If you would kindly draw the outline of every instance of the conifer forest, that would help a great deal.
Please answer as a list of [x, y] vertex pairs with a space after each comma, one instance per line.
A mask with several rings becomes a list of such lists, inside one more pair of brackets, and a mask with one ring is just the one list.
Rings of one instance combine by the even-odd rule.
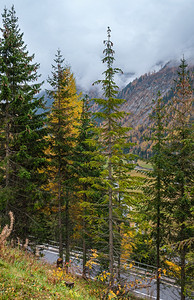
[[96, 255], [98, 259], [98, 272], [106, 271], [110, 288], [121, 279], [123, 270], [130, 269], [133, 261], [154, 266], [156, 270], [155, 277], [157, 289], [157, 299], [160, 299], [161, 278], [165, 276], [173, 278], [180, 287], [180, 299], [184, 300], [191, 296], [193, 288], [193, 127], [192, 103], [194, 95], [193, 90], [193, 73], [189, 72], [187, 62], [183, 56], [180, 60], [177, 76], [172, 87], [173, 96], [167, 101], [158, 90], [157, 97], [153, 99], [153, 109], [149, 117], [149, 127], [141, 139], [153, 146], [146, 159], [136, 154], [132, 128], [124, 125], [122, 121], [128, 113], [119, 109], [126, 100], [118, 97], [119, 88], [114, 77], [123, 70], [116, 67], [115, 54], [109, 26], [105, 38], [102, 62], [104, 70], [101, 78], [93, 83], [103, 96], [93, 98], [77, 90], [75, 77], [69, 65], [67, 65], [60, 49], [56, 50], [56, 55], [50, 63], [50, 73], [47, 80], [49, 87], [44, 94], [38, 64], [35, 60], [34, 55], [29, 53], [19, 25], [14, 6], [2, 13], [2, 24], [0, 40], [0, 222], [1, 230], [9, 221], [9, 212], [13, 212], [14, 224], [10, 237], [14, 242], [18, 237], [23, 245], [27, 239], [37, 245], [55, 241], [58, 245], [58, 254], [68, 268], [72, 252], [79, 247], [82, 257], [82, 275], [87, 278], [89, 261]]

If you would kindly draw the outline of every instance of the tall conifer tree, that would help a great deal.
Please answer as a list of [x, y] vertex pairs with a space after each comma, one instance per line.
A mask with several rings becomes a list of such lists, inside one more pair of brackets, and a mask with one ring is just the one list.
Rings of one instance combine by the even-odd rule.
[[[16, 223], [15, 226], [16, 234], [25, 238], [32, 232], [32, 227], [37, 223], [33, 222], [34, 218], [35, 207], [39, 205], [42, 197], [41, 185], [45, 183], [46, 179], [44, 173], [40, 173], [39, 169], [43, 167], [45, 163], [44, 153], [45, 145], [44, 135], [46, 135], [44, 126], [45, 118], [45, 114], [38, 114], [38, 108], [44, 108], [43, 98], [35, 97], [40, 90], [42, 84], [37, 82], [39, 76], [37, 72], [39, 65], [36, 63], [32, 63], [34, 55], [30, 56], [23, 41], [23, 35], [20, 31], [14, 6], [9, 10], [5, 9], [2, 15], [3, 25], [1, 29], [2, 34], [0, 48], [0, 104], [1, 126], [1, 146], [0, 154], [3, 165], [1, 171], [5, 173], [1, 180], [1, 203], [6, 201], [6, 210], [12, 210], [15, 216]], [[5, 188], [7, 192], [3, 195]]]
[[192, 113], [193, 91], [191, 87], [191, 81], [189, 73], [187, 70], [187, 65], [185, 59], [183, 58], [179, 67], [178, 74], [178, 78], [175, 82], [175, 95], [172, 101], [169, 111], [169, 134], [168, 136], [169, 140], [168, 149], [166, 150], [167, 156], [168, 167], [166, 175], [166, 183], [169, 200], [168, 207], [167, 207], [170, 218], [169, 220], [172, 224], [173, 228], [170, 232], [170, 239], [176, 243], [180, 259], [181, 279], [180, 277], [181, 293], [181, 300], [185, 300], [187, 279], [186, 270], [186, 256], [189, 251], [188, 245], [186, 242], [193, 234], [193, 219], [192, 212], [193, 200], [192, 196], [193, 182], [193, 132]]
[[[114, 272], [114, 258], [117, 253], [117, 246], [119, 242], [118, 230], [119, 224], [117, 224], [118, 220], [120, 221], [123, 217], [122, 213], [126, 203], [127, 194], [131, 184], [129, 177], [129, 170], [133, 168], [133, 164], [128, 162], [133, 159], [131, 154], [124, 154], [124, 150], [131, 145], [127, 141], [129, 128], [122, 127], [121, 122], [122, 119], [127, 113], [120, 111], [120, 106], [125, 100], [116, 98], [118, 91], [118, 87], [115, 82], [114, 79], [115, 74], [122, 72], [119, 68], [113, 68], [114, 56], [113, 44], [111, 40], [111, 31], [108, 26], [107, 35], [108, 39], [104, 41], [105, 47], [102, 62], [106, 64], [108, 68], [103, 72], [105, 78], [97, 81], [93, 84], [101, 84], [103, 92], [104, 99], [93, 99], [100, 106], [100, 111], [93, 115], [99, 119], [101, 123], [97, 130], [100, 137], [101, 152], [106, 160], [103, 172], [101, 174], [103, 184], [103, 188], [106, 194], [106, 198], [108, 203], [108, 221], [109, 243], [109, 260], [110, 286], [113, 282]], [[122, 204], [118, 201], [119, 195], [122, 195]], [[118, 237], [116, 241], [114, 236]]]
[[75, 80], [70, 70], [70, 68], [64, 65], [64, 60], [59, 49], [58, 49], [55, 60], [55, 65], [51, 65], [53, 69], [52, 73], [52, 77], [49, 77], [48, 81], [52, 87], [52, 90], [47, 92], [54, 99], [49, 120], [49, 138], [50, 146], [49, 150], [50, 160], [50, 167], [51, 181], [54, 197], [57, 201], [58, 205], [58, 229], [59, 251], [60, 258], [63, 258], [63, 242], [65, 242], [66, 252], [66, 262], [69, 263], [70, 249], [70, 233], [71, 229], [70, 210], [70, 199], [72, 199], [73, 191], [73, 177], [74, 179], [73, 164], [74, 148], [76, 144], [78, 118], [81, 108], [78, 95], [76, 93]]
[[153, 227], [152, 235], [153, 235], [156, 247], [156, 254], [157, 276], [157, 300], [160, 300], [160, 288], [161, 266], [161, 244], [163, 233], [164, 223], [163, 212], [162, 214], [163, 209], [164, 201], [166, 201], [165, 196], [164, 172], [166, 163], [165, 149], [166, 149], [166, 108], [162, 97], [161, 96], [160, 92], [157, 93], [157, 99], [153, 101], [154, 108], [150, 118], [152, 120], [151, 133], [151, 137], [149, 138], [153, 143], [153, 154], [150, 160], [152, 164], [153, 170], [146, 172], [147, 176], [145, 191], [149, 196], [148, 201], [148, 212], [149, 218], [154, 226]]
[[96, 233], [95, 227], [97, 215], [96, 211], [96, 207], [101, 200], [102, 202], [102, 192], [95, 187], [96, 184], [100, 182], [100, 170], [102, 170], [102, 162], [96, 158], [96, 154], [98, 150], [98, 137], [95, 132], [95, 126], [90, 107], [89, 101], [89, 97], [86, 95], [82, 100], [82, 112], [80, 122], [78, 129], [78, 133], [77, 142], [75, 150], [75, 156], [74, 163], [77, 175], [77, 198], [79, 199], [79, 203], [77, 203], [77, 207], [79, 204], [81, 211], [81, 226], [82, 230], [81, 234], [83, 245], [83, 276], [86, 277], [86, 263], [88, 250], [94, 247], [94, 237]]

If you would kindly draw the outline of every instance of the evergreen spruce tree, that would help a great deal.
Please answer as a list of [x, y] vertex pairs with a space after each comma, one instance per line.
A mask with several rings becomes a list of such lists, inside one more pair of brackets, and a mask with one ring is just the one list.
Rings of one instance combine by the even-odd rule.
[[109, 26], [107, 31], [108, 39], [104, 41], [105, 45], [103, 63], [107, 64], [107, 68], [103, 73], [105, 77], [103, 80], [98, 80], [93, 84], [101, 84], [103, 92], [104, 99], [93, 99], [100, 106], [100, 111], [94, 114], [95, 116], [101, 123], [97, 130], [100, 137], [101, 153], [106, 161], [103, 172], [101, 174], [104, 191], [106, 195], [106, 200], [108, 204], [108, 213], [109, 255], [110, 287], [113, 283], [114, 271], [114, 259], [118, 253], [119, 235], [119, 224], [124, 217], [123, 212], [124, 209], [129, 210], [129, 204], [126, 200], [131, 183], [129, 172], [133, 167], [133, 164], [128, 162], [133, 159], [132, 155], [123, 153], [125, 149], [132, 145], [127, 142], [129, 128], [122, 127], [121, 122], [126, 113], [119, 110], [121, 105], [125, 100], [116, 98], [118, 91], [118, 87], [114, 81], [115, 74], [123, 71], [117, 68], [113, 68], [114, 56], [113, 44], [111, 40], [111, 31]]
[[166, 144], [166, 111], [164, 102], [161, 96], [160, 92], [158, 92], [156, 100], [153, 100], [154, 109], [150, 118], [152, 120], [151, 133], [149, 140], [151, 140], [153, 144], [153, 154], [150, 160], [152, 164], [153, 170], [146, 172], [147, 177], [149, 178], [146, 183], [145, 191], [148, 196], [148, 214], [153, 225], [152, 235], [154, 239], [156, 247], [156, 255], [157, 277], [157, 300], [161, 299], [160, 298], [160, 288], [161, 266], [161, 253], [162, 237], [164, 237], [164, 227], [165, 221], [163, 217], [163, 207], [165, 200], [166, 202], [165, 195], [164, 173], [166, 162], [165, 152]]
[[23, 41], [23, 35], [20, 31], [14, 6], [9, 10], [5, 9], [2, 15], [2, 20], [3, 24], [1, 30], [2, 34], [0, 48], [0, 86], [1, 144], [0, 156], [1, 158], [1, 207], [3, 212], [12, 210], [15, 216], [15, 235], [25, 238], [31, 233], [32, 234], [37, 224], [34, 216], [37, 212], [36, 207], [38, 208], [43, 198], [42, 186], [46, 181], [45, 174], [38, 171], [45, 165], [44, 149], [46, 145], [44, 139], [46, 129], [44, 128], [45, 118], [45, 114], [38, 114], [38, 108], [44, 108], [43, 98], [35, 96], [39, 93], [42, 83], [37, 83], [39, 76], [37, 72], [39, 66], [37, 63], [33, 63], [34, 55], [30, 56]]
[[179, 67], [178, 74], [178, 78], [175, 82], [175, 95], [169, 109], [169, 133], [168, 137], [169, 141], [167, 152], [167, 157], [168, 167], [166, 177], [167, 194], [169, 199], [168, 208], [168, 214], [170, 217], [169, 222], [171, 222], [173, 230], [170, 230], [169, 234], [171, 242], [175, 241], [172, 248], [175, 250], [174, 256], [177, 256], [177, 250], [180, 257], [180, 264], [181, 274], [180, 278], [181, 292], [181, 300], [185, 300], [187, 279], [186, 268], [187, 262], [186, 257], [189, 251], [188, 245], [186, 242], [193, 234], [193, 226], [192, 209], [193, 203], [192, 199], [193, 179], [193, 136], [192, 111], [193, 91], [191, 87], [190, 77], [185, 59], [183, 58]]
[[82, 100], [82, 112], [80, 122], [78, 129], [78, 134], [76, 146], [75, 151], [75, 157], [74, 162], [77, 175], [77, 185], [76, 190], [79, 201], [79, 205], [81, 209], [81, 226], [82, 230], [81, 234], [83, 247], [83, 277], [87, 276], [86, 275], [86, 270], [87, 254], [89, 249], [93, 249], [93, 246], [96, 247], [94, 243], [94, 237], [96, 233], [95, 227], [96, 225], [96, 219], [98, 215], [96, 212], [96, 207], [103, 197], [102, 192], [95, 187], [96, 184], [100, 182], [100, 170], [102, 170], [102, 163], [97, 159], [96, 161], [96, 156], [98, 149], [98, 137], [95, 132], [95, 125], [92, 119], [92, 114], [90, 110], [89, 97], [86, 95]]

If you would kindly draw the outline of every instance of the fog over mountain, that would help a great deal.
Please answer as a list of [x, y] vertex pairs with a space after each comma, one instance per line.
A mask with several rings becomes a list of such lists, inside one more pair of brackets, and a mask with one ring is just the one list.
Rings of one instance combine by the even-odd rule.
[[102, 74], [104, 67], [101, 61], [103, 54], [103, 41], [106, 37], [107, 26], [110, 26], [112, 33], [112, 40], [114, 44], [115, 56], [115, 67], [120, 67], [125, 74], [118, 78], [118, 84], [123, 87], [135, 78], [147, 72], [159, 69], [161, 65], [171, 60], [179, 60], [184, 53], [186, 59], [192, 59], [194, 56], [194, 0], [140, 0], [136, 1], [132, 0], [80, 0], [58, 0], [54, 1], [48, 0], [41, 1], [37, 0], [5, 0], [0, 2], [0, 12], [2, 13], [5, 6], [9, 8], [14, 4], [19, 21], [19, 25], [24, 35], [24, 40], [27, 45], [30, 54], [35, 53], [35, 59], [40, 65], [40, 72], [44, 81], [50, 73], [55, 53], [59, 47], [67, 63], [71, 66], [77, 81], [83, 89], [88, 89], [95, 80], [102, 78]]

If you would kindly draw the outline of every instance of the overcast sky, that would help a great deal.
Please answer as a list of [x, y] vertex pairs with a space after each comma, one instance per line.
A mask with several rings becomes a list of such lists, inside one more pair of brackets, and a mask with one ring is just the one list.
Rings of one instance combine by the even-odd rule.
[[194, 0], [0, 0], [0, 11], [2, 15], [5, 6], [9, 9], [14, 4], [21, 32], [24, 32], [24, 40], [31, 55], [35, 52], [35, 61], [40, 63], [40, 72], [44, 81], [50, 73], [54, 57], [59, 47], [66, 61], [70, 66], [75, 75], [77, 82], [83, 87], [90, 87], [93, 81], [103, 78], [101, 74], [105, 68], [101, 61], [104, 47], [103, 42], [107, 34], [107, 27], [110, 26], [111, 30], [111, 38], [114, 44], [115, 56], [115, 67], [121, 68], [126, 76], [122, 76], [123, 83], [119, 82], [119, 84], [127, 84], [130, 80], [129, 73], [133, 72], [135, 77], [137, 77], [156, 68], [157, 63], [175, 59], [180, 60], [184, 53], [186, 59], [191, 59], [194, 55]]

